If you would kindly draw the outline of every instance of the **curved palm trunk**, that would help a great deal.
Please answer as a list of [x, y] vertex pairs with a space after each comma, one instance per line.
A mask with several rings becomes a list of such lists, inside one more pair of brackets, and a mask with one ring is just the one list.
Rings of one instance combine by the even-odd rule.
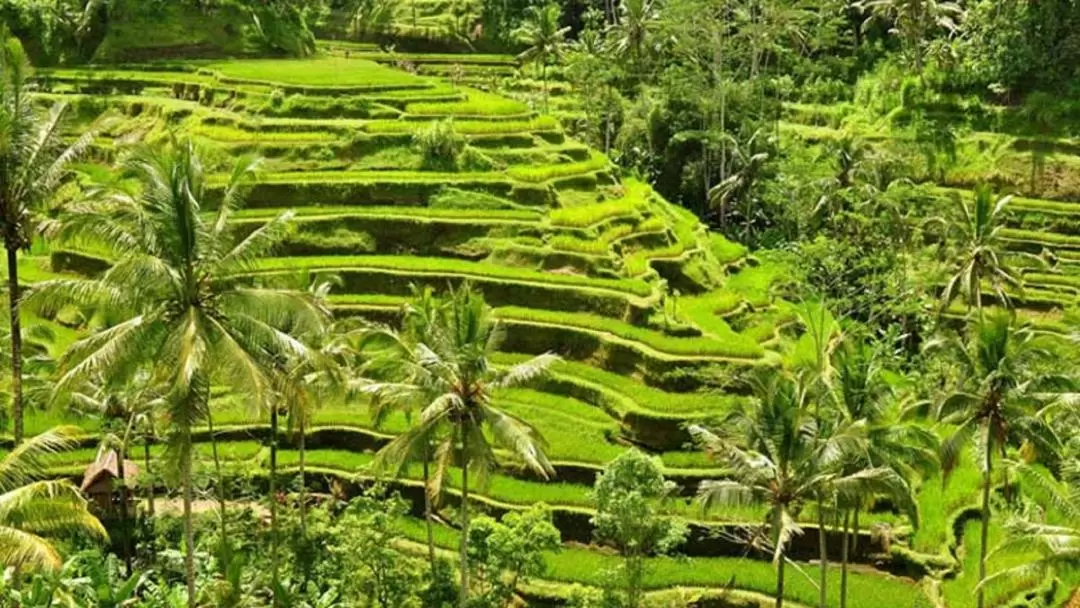
[[851, 511], [845, 511], [844, 515], [843, 524], [841, 552], [841, 569], [840, 592], [840, 608], [846, 608], [848, 573], [849, 549], [849, 540], [851, 515]]
[[183, 491], [183, 522], [185, 542], [185, 571], [188, 597], [187, 602], [188, 608], [196, 608], [196, 597], [194, 555], [195, 550], [194, 541], [194, 531], [192, 517], [193, 490], [192, 485], [192, 445], [190, 428], [183, 431], [184, 448], [181, 458], [181, 472]]
[[151, 464], [150, 441], [147, 437], [144, 443], [144, 452], [145, 472], [148, 479], [147, 488], [147, 507], [148, 515], [152, 518], [155, 514], [155, 493], [154, 482], [151, 473]]
[[432, 507], [432, 502], [430, 494], [428, 490], [430, 479], [429, 465], [430, 457], [430, 453], [429, 446], [425, 446], [422, 463], [424, 502], [424, 514], [430, 566], [434, 575], [436, 564], [436, 558], [433, 534]]
[[775, 608], [782, 608], [783, 606], [784, 583], [785, 567], [785, 559], [782, 555], [778, 565], [776, 587]]
[[117, 466], [117, 471], [121, 486], [120, 491], [121, 498], [120, 511], [121, 523], [123, 531], [123, 547], [126, 577], [131, 577], [133, 570], [133, 559], [131, 543], [132, 530], [129, 506], [130, 495], [125, 470], [125, 460], [127, 453], [127, 445], [126, 440], [121, 446]]
[[306, 523], [307, 505], [306, 476], [305, 472], [306, 458], [306, 433], [304, 415], [299, 415], [298, 425], [299, 437], [298, 441], [299, 455], [299, 497], [300, 501], [299, 508], [299, 514], [301, 534], [306, 537]]
[[827, 569], [828, 565], [827, 542], [827, 534], [824, 515], [825, 505], [819, 499], [818, 507], [819, 547], [820, 575], [819, 582], [819, 602], [820, 608], [827, 608]]
[[[985, 453], [985, 469], [983, 483], [981, 525], [981, 540], [979, 564], [979, 581], [986, 580], [986, 561], [988, 550], [988, 537], [990, 514], [990, 495], [992, 475], [992, 461], [993, 447], [990, 427], [987, 423], [986, 430]], [[977, 608], [984, 608], [985, 602], [985, 589], [980, 586], [977, 596]]]
[[465, 448], [465, 440], [464, 423], [460, 423], [460, 432], [462, 443], [462, 473], [461, 516], [461, 527], [462, 535], [460, 541], [460, 577], [461, 583], [459, 591], [459, 608], [465, 608], [467, 603], [469, 581], [467, 555], [469, 524], [468, 501], [468, 471], [469, 459], [468, 452]]
[[279, 582], [278, 576], [279, 572], [278, 552], [277, 501], [277, 464], [278, 442], [278, 408], [276, 404], [271, 406], [270, 418], [270, 461], [269, 484], [271, 534], [271, 555], [272, 605], [276, 608], [280, 605], [278, 596]]
[[223, 559], [221, 565], [224, 574], [230, 560], [231, 546], [227, 532], [226, 509], [226, 503], [224, 485], [224, 478], [219, 457], [218, 446], [213, 424], [212, 412], [207, 408], [208, 431], [211, 439], [212, 455], [215, 469], [217, 497], [219, 505], [219, 513], [221, 533], [221, 546], [223, 550]]
[[12, 407], [14, 442], [17, 446], [22, 442], [24, 434], [22, 382], [22, 342], [20, 316], [18, 308], [20, 293], [17, 263], [18, 249], [10, 245], [6, 247], [8, 279], [12, 369], [12, 392], [13, 398]]

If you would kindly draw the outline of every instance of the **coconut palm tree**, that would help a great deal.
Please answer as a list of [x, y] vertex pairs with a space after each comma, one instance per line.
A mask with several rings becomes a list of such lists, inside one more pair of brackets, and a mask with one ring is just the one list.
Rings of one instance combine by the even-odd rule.
[[[991, 511], [990, 502], [995, 455], [1004, 455], [1008, 445], [1023, 445], [1031, 454], [1046, 457], [1056, 454], [1062, 446], [1059, 438], [1046, 418], [1044, 393], [1037, 392], [1035, 364], [1052, 356], [1038, 342], [1036, 333], [1029, 325], [1017, 325], [1011, 315], [1000, 313], [981, 320], [971, 326], [966, 341], [955, 337], [937, 341], [930, 346], [947, 348], [956, 356], [959, 366], [960, 386], [945, 397], [937, 408], [937, 418], [945, 423], [955, 425], [955, 429], [941, 444], [941, 466], [946, 477], [955, 468], [964, 447], [973, 442], [981, 449], [983, 477], [981, 520], [980, 580], [986, 578], [987, 546]], [[984, 589], [978, 591], [977, 607], [981, 608], [985, 605]]]
[[750, 411], [735, 411], [717, 427], [724, 431], [712, 431], [700, 426], [691, 427], [692, 436], [713, 456], [730, 469], [730, 479], [705, 481], [700, 485], [697, 499], [704, 509], [727, 505], [761, 505], [767, 508], [764, 525], [770, 535], [763, 544], [771, 549], [777, 570], [776, 607], [781, 608], [783, 604], [786, 552], [791, 539], [803, 532], [796, 520], [803, 505], [829, 498], [839, 504], [847, 504], [857, 495], [873, 492], [901, 496], [911, 494], [903, 491], [904, 483], [894, 471], [883, 467], [867, 467], [852, 471], [847, 468], [853, 457], [865, 452], [865, 438], [861, 425], [842, 425], [819, 420], [812, 410], [806, 384], [795, 377], [780, 372], [756, 381], [757, 401]]
[[566, 37], [570, 27], [560, 27], [562, 12], [559, 3], [549, 2], [542, 5], [530, 6], [521, 25], [514, 34], [516, 39], [527, 47], [516, 59], [523, 64], [537, 63], [540, 67], [543, 90], [545, 113], [548, 109], [547, 65], [554, 58], [560, 57], [567, 43]]
[[[456, 460], [461, 469], [461, 564], [466, 564], [469, 521], [468, 504], [471, 472], [476, 473], [481, 487], [497, 462], [492, 442], [508, 450], [530, 469], [546, 479], [555, 473], [544, 452], [544, 441], [530, 424], [497, 408], [493, 403], [493, 392], [521, 385], [540, 377], [559, 358], [554, 354], [544, 354], [505, 369], [494, 368], [489, 359], [501, 336], [491, 311], [481, 295], [465, 285], [449, 292], [445, 305], [437, 306], [426, 321], [432, 323], [422, 330], [423, 341], [415, 344], [406, 343], [408, 351], [401, 383], [372, 383], [367, 390], [381, 400], [406, 404], [425, 403], [414, 426], [386, 445], [376, 457], [377, 465], [399, 475], [407, 464], [420, 459], [430, 449], [435, 470], [426, 489], [432, 497], [440, 495], [445, 474]], [[468, 595], [468, 568], [461, 567], [460, 605], [464, 608]]]
[[21, 295], [18, 262], [19, 251], [28, 251], [39, 228], [41, 213], [70, 174], [71, 166], [91, 145], [94, 135], [89, 132], [67, 145], [61, 137], [61, 126], [66, 115], [67, 104], [56, 104], [45, 114], [40, 113], [33, 104], [30, 93], [30, 65], [20, 44], [16, 38], [6, 38], [0, 51], [0, 234], [6, 253], [10, 331], [12, 385], [12, 412], [15, 443], [21, 442], [24, 434], [23, 409], [22, 330], [18, 303]]
[[997, 580], [1014, 580], [1024, 582], [1041, 581], [1058, 572], [1073, 571], [1080, 566], [1080, 527], [1076, 524], [1080, 519], [1080, 477], [1075, 476], [1080, 461], [1074, 458], [1061, 463], [1062, 479], [1057, 479], [1044, 468], [1032, 466], [1022, 461], [1013, 464], [1021, 485], [1042, 509], [1039, 518], [1013, 516], [1005, 523], [1006, 537], [988, 556], [1013, 553], [1029, 556], [1036, 553], [1037, 558], [1024, 560], [1021, 564], [999, 570], [980, 581], [979, 589], [989, 589]]
[[721, 229], [726, 228], [728, 211], [734, 204], [743, 203], [744, 238], [750, 238], [758, 187], [764, 172], [774, 139], [759, 128], [746, 141], [742, 143], [730, 136], [726, 136], [727, 146], [731, 151], [729, 166], [724, 168], [724, 173], [729, 176], [713, 187], [708, 193], [709, 206], [718, 212]]
[[[194, 535], [191, 513], [192, 500], [193, 430], [198, 423], [210, 421], [210, 384], [232, 387], [236, 395], [261, 406], [270, 398], [274, 387], [268, 370], [271, 363], [305, 352], [303, 344], [281, 328], [299, 331], [319, 322], [321, 311], [305, 292], [258, 286], [249, 278], [258, 259], [278, 244], [287, 232], [291, 213], [283, 213], [237, 242], [227, 227], [229, 219], [242, 202], [241, 185], [256, 165], [251, 159], [241, 159], [220, 189], [220, 196], [212, 197], [198, 151], [190, 141], [181, 141], [159, 150], [143, 149], [133, 154], [125, 164], [143, 185], [137, 195], [119, 195], [74, 208], [55, 233], [76, 247], [89, 244], [108, 253], [113, 265], [96, 279], [67, 279], [42, 282], [28, 297], [25, 304], [48, 318], [68, 304], [105, 310], [113, 322], [73, 344], [63, 358], [56, 390], [62, 393], [92, 377], [129, 378], [148, 370], [153, 381], [167, 387], [165, 417], [170, 430], [168, 446], [182, 485], [188, 604], [195, 606]], [[212, 217], [203, 214], [217, 205]]]
[[101, 539], [107, 538], [107, 533], [99, 521], [88, 510], [86, 501], [79, 490], [68, 480], [45, 480], [47, 456], [76, 447], [82, 430], [76, 427], [58, 427], [34, 437], [16, 447], [0, 461], [0, 563], [6, 568], [24, 568], [28, 570], [57, 570], [63, 565], [59, 552], [46, 537], [71, 532], [82, 532]]
[[995, 197], [989, 187], [984, 185], [977, 188], [971, 206], [959, 201], [959, 219], [951, 225], [957, 249], [952, 265], [955, 269], [942, 294], [942, 309], [946, 308], [958, 295], [963, 296], [969, 306], [975, 306], [981, 318], [982, 312], [982, 285], [988, 280], [996, 298], [1006, 306], [1012, 306], [1007, 288], [1022, 288], [1022, 279], [1018, 271], [1010, 265], [1005, 255], [1006, 247], [1000, 235], [1005, 226], [1005, 214], [1013, 196]]
[[[445, 302], [439, 299], [430, 287], [421, 288], [412, 285], [412, 299], [403, 306], [403, 330], [399, 332], [380, 326], [370, 327], [363, 340], [367, 349], [374, 354], [364, 368], [364, 375], [375, 382], [362, 389], [371, 395], [371, 415], [376, 428], [381, 427], [392, 412], [401, 411], [410, 417], [420, 412], [438, 395], [410, 388], [426, 386], [426, 371], [414, 360], [417, 349], [431, 339], [431, 334], [440, 314], [444, 314]], [[413, 456], [421, 462], [424, 492], [424, 514], [430, 567], [434, 570], [437, 566], [433, 531], [433, 504], [439, 496], [433, 495], [430, 474], [432, 447], [436, 442], [436, 436], [417, 440], [421, 451]], [[398, 390], [398, 386], [407, 386], [409, 390]]]
[[617, 56], [624, 57], [639, 71], [639, 76], [645, 60], [645, 55], [649, 39], [655, 32], [661, 23], [658, 3], [654, 0], [622, 0], [618, 6], [617, 19], [610, 31], [614, 33], [613, 46]]
[[901, 39], [905, 51], [913, 58], [916, 69], [921, 75], [923, 67], [926, 40], [936, 31], [943, 30], [952, 35], [959, 29], [959, 23], [965, 12], [960, 3], [944, 0], [863, 0], [856, 3], [868, 17], [868, 20], [881, 19], [892, 24], [890, 31]]
[[[909, 510], [917, 517], [911, 492], [911, 481], [919, 474], [934, 470], [938, 463], [936, 456], [938, 437], [919, 423], [916, 417], [920, 404], [909, 404], [895, 395], [873, 350], [867, 343], [850, 339], [835, 351], [835, 382], [832, 393], [836, 409], [847, 424], [863, 423], [866, 435], [866, 453], [848, 465], [848, 470], [853, 473], [861, 467], [884, 467], [896, 472], [903, 483], [895, 483], [886, 489], [890, 491], [900, 491], [901, 495], [885, 495], [896, 505], [909, 505]], [[854, 539], [858, 539], [860, 510], [871, 499], [881, 494], [856, 494], [851, 502], [840, 505], [843, 529], [841, 552], [841, 574], [840, 607], [845, 608], [847, 604], [848, 558]]]

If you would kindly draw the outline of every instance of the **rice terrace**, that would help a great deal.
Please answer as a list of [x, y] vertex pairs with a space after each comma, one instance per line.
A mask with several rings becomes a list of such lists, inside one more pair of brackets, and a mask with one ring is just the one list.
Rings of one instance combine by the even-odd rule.
[[1080, 1], [1062, 0], [0, 0], [0, 236], [6, 252], [0, 421], [0, 607], [187, 608], [510, 607], [1078, 608], [1080, 600], [1080, 222]]

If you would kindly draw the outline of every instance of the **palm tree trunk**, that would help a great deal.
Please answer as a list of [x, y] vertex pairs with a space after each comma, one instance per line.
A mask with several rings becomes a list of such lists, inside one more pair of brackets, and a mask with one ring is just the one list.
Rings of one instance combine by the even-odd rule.
[[[985, 469], [983, 483], [980, 556], [979, 563], [979, 581], [986, 580], [986, 559], [988, 551], [988, 537], [990, 514], [990, 495], [992, 475], [992, 463], [993, 445], [990, 425], [986, 424], [985, 456]], [[977, 597], [977, 608], [984, 608], [985, 602], [985, 588], [979, 587]]]
[[306, 432], [304, 416], [302, 413], [298, 417], [299, 443], [299, 491], [300, 495], [299, 514], [301, 534], [306, 538], [306, 519], [307, 507], [306, 503], [307, 499], [306, 482]]
[[271, 555], [272, 605], [276, 608], [280, 605], [277, 591], [279, 587], [278, 572], [278, 548], [277, 507], [277, 463], [278, 441], [278, 408], [276, 403], [271, 405], [270, 420], [270, 461], [269, 484], [271, 534]]
[[22, 342], [20, 316], [18, 308], [18, 303], [20, 296], [17, 261], [18, 249], [8, 244], [6, 248], [8, 277], [10, 326], [12, 366], [12, 407], [14, 442], [17, 446], [22, 442], [24, 435], [22, 381]]
[[133, 560], [131, 543], [132, 529], [128, 505], [130, 498], [125, 469], [124, 461], [126, 457], [126, 441], [120, 448], [117, 465], [117, 471], [121, 486], [120, 491], [121, 502], [120, 507], [121, 526], [123, 531], [123, 547], [126, 577], [131, 577], [133, 570]]
[[841, 555], [840, 605], [840, 608], [846, 608], [848, 573], [849, 551], [849, 536], [851, 515], [851, 511], [845, 511], [844, 515], [843, 524]]
[[828, 564], [827, 545], [827, 534], [824, 515], [825, 507], [824, 503], [819, 498], [818, 505], [819, 549], [820, 572], [819, 585], [819, 602], [820, 608], [827, 608], [827, 568]]
[[430, 566], [434, 575], [436, 563], [435, 545], [433, 535], [432, 506], [432, 502], [428, 487], [430, 479], [429, 465], [430, 455], [429, 446], [425, 445], [422, 463], [424, 501], [424, 514]]
[[217, 441], [212, 418], [212, 413], [208, 407], [207, 412], [208, 431], [211, 439], [212, 454], [217, 482], [217, 497], [219, 505], [219, 513], [221, 533], [221, 546], [223, 550], [223, 558], [220, 563], [224, 573], [230, 560], [230, 541], [227, 533], [226, 506], [224, 483], [224, 478], [219, 457]]
[[460, 557], [460, 577], [461, 583], [459, 591], [459, 608], [465, 608], [467, 603], [469, 578], [467, 556], [469, 525], [468, 500], [468, 472], [469, 458], [465, 443], [464, 423], [460, 423], [461, 430], [459, 431], [462, 443], [462, 487], [460, 512], [461, 522]]
[[183, 521], [185, 541], [185, 572], [187, 581], [188, 608], [196, 608], [196, 599], [194, 554], [195, 550], [192, 511], [193, 492], [191, 475], [192, 463], [192, 445], [190, 429], [184, 429], [184, 442], [183, 453], [181, 457], [181, 469], [183, 492]]
[[152, 518], [155, 514], [155, 503], [154, 505], [155, 494], [154, 481], [151, 474], [150, 440], [147, 437], [144, 443], [145, 474], [148, 480], [147, 487], [147, 505], [148, 515]]
[[783, 606], [784, 583], [785, 567], [785, 557], [781, 556], [777, 566], [778, 568], [776, 586], [775, 608], [782, 608]]

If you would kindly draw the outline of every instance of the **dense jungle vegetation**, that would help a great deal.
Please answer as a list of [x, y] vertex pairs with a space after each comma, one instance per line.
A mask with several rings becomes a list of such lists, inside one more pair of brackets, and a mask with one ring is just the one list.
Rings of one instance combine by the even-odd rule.
[[1080, 439], [1070, 431], [1080, 420], [1080, 1], [1052, 0], [0, 0], [0, 237], [5, 251], [0, 394], [0, 606], [118, 608], [576, 607], [1075, 608], [1080, 605]]

